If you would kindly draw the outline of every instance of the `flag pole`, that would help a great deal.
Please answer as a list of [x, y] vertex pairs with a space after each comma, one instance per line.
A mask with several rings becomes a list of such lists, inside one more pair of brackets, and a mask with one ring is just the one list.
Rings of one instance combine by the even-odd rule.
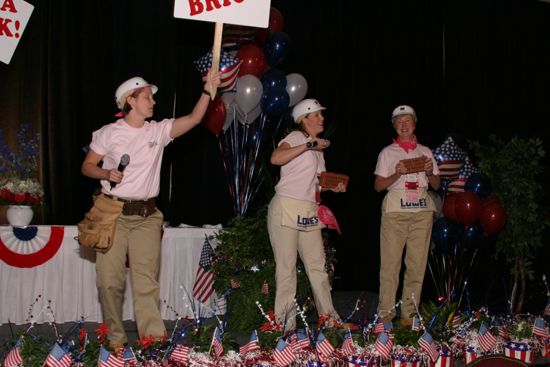
[[[215, 27], [213, 46], [212, 53], [212, 63], [211, 67], [212, 73], [217, 73], [219, 70], [220, 55], [221, 49], [221, 44], [223, 29], [223, 22], [216, 22]], [[217, 91], [217, 87], [210, 83], [209, 87], [212, 101], [214, 100]]]

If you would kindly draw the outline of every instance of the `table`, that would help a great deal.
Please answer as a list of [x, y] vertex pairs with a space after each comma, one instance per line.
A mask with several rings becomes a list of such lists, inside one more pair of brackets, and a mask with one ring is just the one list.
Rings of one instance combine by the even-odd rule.
[[[68, 322], [82, 320], [93, 322], [101, 322], [102, 318], [96, 285], [95, 260], [95, 251], [81, 247], [75, 239], [77, 232], [76, 226], [37, 226], [34, 237], [30, 240], [21, 241], [14, 236], [12, 227], [0, 225], [0, 244], [4, 251], [0, 258], [0, 324], [11, 322], [18, 325], [34, 322], [38, 323], [53, 322]], [[211, 236], [220, 229], [191, 227], [193, 228], [165, 228], [162, 241], [161, 269], [159, 274], [160, 290], [161, 314], [164, 320], [174, 320], [178, 317], [193, 317], [193, 310], [203, 316], [211, 316], [213, 312], [223, 313], [221, 302], [213, 297], [205, 304], [201, 304], [197, 301], [190, 301], [194, 281], [205, 236]], [[7, 247], [13, 252], [15, 257], [38, 253], [46, 241], [50, 244], [49, 254], [44, 255], [46, 261], [39, 265], [29, 264], [24, 268], [8, 264], [11, 260], [5, 253]], [[123, 310], [124, 320], [133, 320], [133, 310], [130, 281], [128, 275]], [[54, 243], [55, 232], [60, 243], [56, 252]], [[213, 248], [216, 244], [211, 241]]]

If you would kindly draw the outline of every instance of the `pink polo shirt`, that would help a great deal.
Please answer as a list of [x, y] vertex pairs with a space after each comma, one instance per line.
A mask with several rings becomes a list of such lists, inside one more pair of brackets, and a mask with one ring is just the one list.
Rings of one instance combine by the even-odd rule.
[[[322, 151], [312, 150], [308, 150], [281, 167], [280, 174], [280, 179], [275, 188], [277, 194], [295, 199], [316, 202], [316, 193], [319, 182], [318, 175], [322, 172], [326, 171], [324, 157]], [[311, 140], [311, 138], [305, 136], [303, 132], [299, 131], [293, 131], [278, 143], [281, 145], [284, 141], [293, 147], [303, 144]]]

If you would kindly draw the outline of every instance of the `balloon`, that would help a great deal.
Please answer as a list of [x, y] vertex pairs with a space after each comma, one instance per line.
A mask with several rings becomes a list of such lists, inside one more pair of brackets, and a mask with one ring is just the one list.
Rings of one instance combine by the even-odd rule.
[[[219, 92], [232, 90], [235, 86], [242, 62], [239, 58], [235, 57], [227, 52], [223, 51], [220, 55], [220, 60], [219, 67], [221, 83], [218, 87]], [[212, 53], [211, 51], [193, 62], [201, 75], [203, 82], [207, 82], [207, 75], [212, 63]]]
[[225, 121], [226, 115], [226, 111], [225, 106], [220, 96], [218, 94], [213, 101], [211, 101], [203, 118], [201, 123], [213, 133], [217, 136], [221, 131]]
[[451, 180], [458, 177], [461, 168], [467, 155], [454, 141], [450, 135], [443, 143], [433, 150], [433, 154], [435, 159], [438, 164], [438, 167], [440, 171], [440, 177], [443, 179], [447, 179]]
[[266, 61], [269, 66], [273, 67], [281, 63], [285, 59], [289, 52], [290, 44], [290, 39], [288, 35], [284, 32], [273, 32], [268, 38], [265, 43], [263, 47]]
[[[450, 182], [448, 188], [448, 193], [456, 193], [465, 191], [465, 184], [470, 176], [475, 173], [478, 173], [479, 171], [472, 163], [468, 157], [466, 157], [462, 166], [459, 172], [458, 177]], [[468, 191], [473, 191], [472, 189]]]
[[480, 172], [476, 173], [472, 173], [467, 180], [464, 187], [464, 190], [474, 192], [483, 198], [488, 196], [491, 191], [491, 182], [488, 176], [483, 173]]
[[456, 222], [458, 222], [455, 211], [455, 207], [456, 203], [457, 195], [448, 195], [445, 199], [443, 205], [443, 214], [445, 217], [450, 219]]
[[225, 132], [230, 127], [234, 120], [235, 116], [236, 102], [234, 101], [236, 93], [237, 92], [226, 92], [221, 95], [221, 98], [225, 106], [226, 112], [226, 117], [222, 130], [223, 131]]
[[271, 68], [265, 72], [261, 78], [261, 80], [264, 92], [271, 89], [285, 89], [287, 85], [287, 80], [285, 74], [281, 71], [275, 68]]
[[289, 96], [285, 89], [273, 89], [268, 91], [264, 92], [261, 98], [261, 105], [262, 111], [271, 116], [283, 114], [288, 108], [289, 104]]
[[466, 248], [470, 248], [474, 249], [479, 248], [483, 241], [484, 237], [484, 231], [482, 227], [478, 224], [473, 224], [465, 227], [464, 232], [464, 239], [463, 243]]
[[239, 71], [238, 76], [250, 75], [255, 75], [258, 79], [264, 72], [267, 66], [265, 57], [264, 53], [260, 47], [256, 45], [252, 44], [248, 44], [241, 46], [237, 53], [237, 57], [242, 61]]
[[273, 32], [279, 32], [283, 30], [284, 22], [283, 16], [279, 10], [271, 6], [270, 10], [269, 23], [266, 29], [261, 28], [256, 30], [256, 41], [260, 44], [264, 44], [269, 35]]
[[238, 120], [239, 121], [245, 125], [250, 124], [256, 120], [261, 113], [262, 112], [260, 104], [257, 104], [257, 106], [247, 113], [244, 113], [238, 108], [237, 107], [236, 112]]
[[291, 73], [286, 76], [287, 83], [286, 84], [286, 90], [289, 95], [289, 107], [293, 106], [302, 100], [305, 96], [307, 94], [308, 86], [306, 79], [300, 74], [296, 73]]
[[259, 79], [256, 76], [248, 74], [250, 75], [245, 75], [238, 78], [236, 90], [235, 100], [238, 106], [243, 113], [247, 113], [257, 106], [260, 101], [262, 97], [263, 89], [262, 85]]
[[504, 208], [498, 200], [493, 199], [489, 201], [484, 203], [480, 217], [480, 222], [481, 226], [486, 233], [490, 235], [500, 231], [506, 222], [507, 218], [506, 212]]
[[453, 248], [456, 244], [458, 235], [460, 231], [460, 226], [453, 221], [444, 217], [442, 217], [434, 222], [432, 230], [432, 240], [435, 244], [438, 252], [446, 254], [450, 253]]
[[455, 214], [458, 222], [466, 226], [474, 224], [479, 218], [482, 210], [481, 201], [478, 195], [474, 193], [469, 191], [465, 191], [465, 192], [454, 194], [456, 196], [455, 209]]

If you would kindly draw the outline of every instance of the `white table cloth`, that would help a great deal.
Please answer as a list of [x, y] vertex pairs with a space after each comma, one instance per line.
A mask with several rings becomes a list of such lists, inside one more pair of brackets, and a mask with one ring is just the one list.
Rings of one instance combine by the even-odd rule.
[[[53, 256], [43, 264], [27, 268], [10, 265], [0, 257], [0, 324], [10, 322], [18, 325], [33, 322], [69, 322], [83, 319], [92, 322], [101, 322], [102, 318], [96, 285], [95, 260], [95, 253], [87, 248], [82, 248], [75, 239], [77, 232], [76, 226], [57, 226], [64, 230], [61, 246]], [[162, 243], [161, 269], [159, 275], [161, 316], [166, 320], [174, 320], [178, 317], [193, 317], [193, 312], [200, 312], [201, 316], [211, 316], [213, 311], [220, 313], [213, 296], [205, 306], [190, 299], [201, 252], [206, 236], [214, 235], [220, 229], [192, 228], [165, 228]], [[44, 242], [52, 231], [50, 226], [37, 226], [37, 236], [31, 241], [21, 241], [14, 237], [12, 227], [0, 225], [0, 233], [5, 257], [6, 247], [15, 253], [34, 253], [40, 245], [32, 242]], [[125, 320], [133, 320], [133, 310], [130, 281], [128, 275], [123, 312]]]

